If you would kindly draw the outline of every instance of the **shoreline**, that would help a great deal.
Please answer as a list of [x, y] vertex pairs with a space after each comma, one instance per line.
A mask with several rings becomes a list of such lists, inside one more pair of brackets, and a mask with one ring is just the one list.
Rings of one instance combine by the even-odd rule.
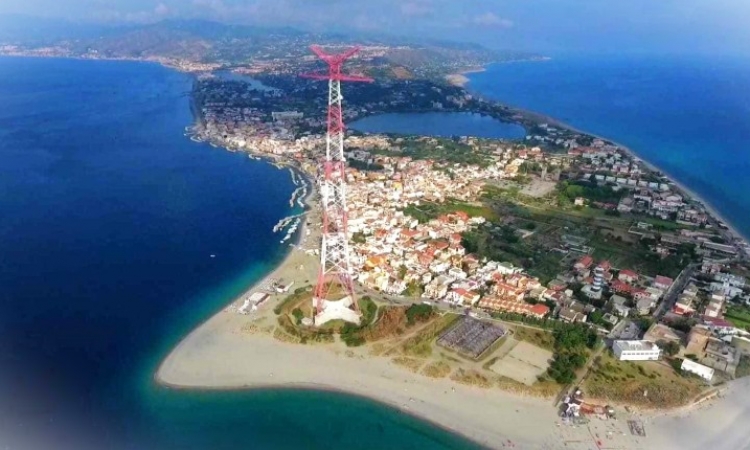
[[[311, 390], [337, 392], [366, 398], [394, 409], [399, 412], [428, 422], [433, 426], [463, 436], [479, 445], [497, 447], [510, 436], [524, 444], [523, 448], [546, 448], [555, 436], [539, 434], [539, 424], [553, 432], [558, 419], [548, 399], [531, 398], [497, 389], [490, 390], [466, 386], [448, 379], [437, 380], [414, 374], [379, 357], [351, 356], [316, 345], [287, 344], [268, 336], [248, 336], [236, 331], [245, 317], [230, 311], [225, 307], [181, 339], [177, 346], [163, 359], [154, 375], [154, 382], [171, 389], [212, 390], [226, 391], [255, 389]], [[649, 169], [663, 173], [676, 188], [704, 206], [711, 215], [729, 225], [710, 205], [659, 168], [640, 157], [631, 149], [609, 139], [582, 131], [547, 116], [513, 107], [516, 111], [580, 133], [590, 135], [611, 142], [636, 158]], [[291, 248], [273, 269], [227, 306], [231, 305], [290, 269], [296, 248]], [[305, 173], [288, 162], [244, 149], [234, 149], [223, 146], [225, 150], [257, 155], [269, 163], [286, 165], [306, 178]], [[440, 399], [438, 389], [461, 393], [448, 400]], [[513, 407], [517, 415], [522, 409], [527, 416], [524, 423], [513, 423]], [[485, 413], [489, 407], [495, 415], [491, 421], [477, 415], [480, 408]], [[659, 411], [660, 417], [671, 418], [680, 414], [680, 410]], [[297, 246], [307, 226], [305, 222], [298, 232]], [[315, 185], [308, 179], [312, 188], [305, 200], [307, 205]], [[529, 423], [537, 427], [536, 433], [523, 426]], [[400, 393], [399, 386], [408, 386], [408, 394]], [[260, 307], [266, 311], [272, 307], [266, 304]], [[237, 364], [228, 368], [226, 360]], [[730, 227], [735, 236], [742, 236]], [[308, 213], [313, 214], [313, 208], [309, 206]]]
[[430, 426], [454, 435], [460, 436], [464, 439], [471, 441], [475, 445], [484, 449], [490, 450], [493, 448], [474, 440], [464, 434], [459, 430], [435, 421], [403, 408], [397, 404], [389, 402], [370, 396], [335, 387], [327, 384], [310, 382], [272, 383], [263, 384], [261, 383], [246, 386], [228, 387], [202, 387], [198, 388], [173, 384], [162, 380], [156, 380], [160, 385], [174, 390], [212, 392], [230, 392], [252, 390], [292, 391], [305, 392], [318, 392], [333, 393], [353, 397], [380, 405], [392, 409], [394, 413], [406, 416], [416, 420], [428, 423]]
[[[343, 355], [319, 345], [288, 344], [266, 335], [239, 335], [235, 330], [241, 323], [241, 316], [223, 311], [218, 313], [184, 339], [162, 363], [154, 378], [156, 383], [169, 389], [211, 391], [231, 391], [263, 389], [280, 390], [308, 390], [332, 392], [364, 398], [448, 432], [456, 434], [484, 448], [496, 448], [509, 439], [525, 448], [541, 448], [542, 441], [551, 442], [552, 436], [544, 436], [541, 442], [536, 439], [532, 430], [539, 420], [550, 422], [556, 419], [555, 410], [547, 400], [530, 397], [525, 398], [497, 389], [489, 391], [459, 384], [449, 379], [429, 379], [394, 365], [383, 358], [366, 358], [362, 355]], [[491, 409], [477, 420], [455, 421], [459, 417], [467, 418], [477, 415], [476, 404], [483, 404]], [[496, 420], [501, 418], [502, 423], [515, 422], [512, 426], [498, 427]], [[221, 361], [233, 361], [232, 368]], [[435, 402], [437, 393], [443, 396]]]
[[[464, 85], [459, 86], [474, 94], [509, 107], [515, 112], [523, 115], [537, 122], [545, 122], [556, 127], [566, 129], [576, 133], [587, 135], [609, 142], [618, 147], [625, 153], [636, 159], [650, 171], [661, 173], [674, 187], [677, 192], [701, 204], [708, 214], [724, 224], [733, 235], [735, 239], [740, 239], [750, 243], [750, 235], [747, 236], [740, 232], [734, 223], [728, 220], [719, 213], [718, 210], [694, 191], [689, 188], [682, 182], [655, 164], [647, 160], [630, 147], [606, 137], [580, 129], [567, 123], [545, 114], [531, 110], [504, 103], [501, 101], [491, 99], [481, 92], [469, 89], [467, 86], [471, 82], [470, 78], [466, 77], [467, 81]], [[488, 69], [486, 67], [481, 71], [476, 71], [472, 73], [484, 72]]]

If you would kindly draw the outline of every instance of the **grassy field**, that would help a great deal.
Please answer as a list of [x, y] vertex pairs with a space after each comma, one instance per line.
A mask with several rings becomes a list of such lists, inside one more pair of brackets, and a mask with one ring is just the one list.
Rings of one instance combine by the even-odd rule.
[[404, 211], [404, 213], [410, 215], [423, 223], [435, 218], [443, 214], [454, 213], [459, 211], [464, 212], [471, 217], [483, 217], [489, 221], [495, 221], [499, 219], [497, 212], [490, 207], [485, 205], [478, 205], [450, 199], [442, 203], [432, 203], [424, 202], [419, 205], [410, 205]]
[[608, 351], [597, 358], [586, 381], [583, 386], [584, 391], [592, 398], [657, 408], [674, 407], [686, 404], [700, 392], [702, 388], [701, 383], [693, 378], [684, 377], [676, 372], [672, 367], [660, 362], [640, 362], [618, 361]]
[[750, 329], [750, 308], [743, 306], [729, 306], [725, 314], [725, 319], [729, 321], [739, 328]]
[[439, 334], [456, 322], [461, 316], [454, 314], [445, 314], [434, 321], [416, 334], [405, 341], [402, 346], [402, 351], [405, 355], [421, 357], [429, 357], [432, 353], [433, 345]]
[[540, 330], [519, 326], [518, 325], [515, 329], [514, 339], [527, 342], [541, 348], [552, 351], [554, 348], [554, 337], [551, 332]]

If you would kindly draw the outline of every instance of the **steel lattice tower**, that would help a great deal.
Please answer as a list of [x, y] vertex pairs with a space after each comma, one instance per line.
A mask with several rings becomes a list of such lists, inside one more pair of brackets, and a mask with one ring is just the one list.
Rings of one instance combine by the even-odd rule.
[[343, 297], [350, 296], [353, 302], [354, 308], [358, 308], [355, 297], [351, 270], [348, 238], [346, 190], [346, 159], [344, 155], [344, 139], [345, 129], [342, 111], [341, 81], [372, 82], [371, 78], [342, 74], [343, 63], [360, 49], [356, 48], [340, 54], [327, 54], [318, 46], [314, 45], [310, 48], [317, 56], [328, 64], [329, 70], [327, 74], [302, 74], [303, 77], [319, 80], [328, 80], [329, 84], [327, 119], [326, 152], [322, 167], [321, 195], [322, 211], [322, 227], [321, 262], [314, 297], [315, 314], [322, 312], [324, 300], [336, 300], [328, 298], [332, 293], [330, 288], [338, 282], [342, 289]]

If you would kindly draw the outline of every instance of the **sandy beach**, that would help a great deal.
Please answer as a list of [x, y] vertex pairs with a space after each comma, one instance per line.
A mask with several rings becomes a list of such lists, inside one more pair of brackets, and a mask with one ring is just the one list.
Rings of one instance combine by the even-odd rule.
[[473, 73], [478, 73], [486, 71], [487, 68], [481, 67], [464, 70], [453, 74], [446, 75], [445, 78], [452, 85], [460, 87], [464, 87], [470, 80], [466, 75]]
[[[619, 407], [617, 421], [593, 419], [587, 426], [562, 425], [551, 400], [519, 396], [496, 389], [486, 389], [465, 385], [446, 379], [432, 379], [409, 371], [383, 358], [369, 355], [366, 349], [348, 349], [340, 344], [304, 345], [281, 342], [261, 329], [275, 322], [271, 305], [265, 305], [259, 313], [247, 316], [230, 311], [220, 312], [184, 339], [162, 364], [155, 376], [158, 382], [169, 387], [183, 389], [230, 389], [287, 388], [331, 389], [368, 397], [387, 404], [407, 414], [413, 414], [467, 437], [489, 448], [505, 448], [511, 442], [521, 449], [595, 449], [598, 441], [605, 448], [625, 450], [648, 449], [702, 449], [708, 444], [717, 449], [746, 449], [750, 438], [739, 424], [750, 418], [750, 380], [743, 380], [731, 386], [729, 394], [700, 406], [656, 417], [629, 415]], [[630, 434], [626, 421], [631, 418], [642, 420], [648, 433], [646, 438]], [[293, 253], [286, 262], [298, 262]], [[283, 267], [275, 273], [288, 276]], [[254, 331], [248, 331], [248, 323], [253, 325]]]
[[244, 296], [255, 291], [268, 289], [273, 280], [281, 279], [294, 282], [292, 289], [314, 283], [318, 265], [318, 256], [300, 249], [315, 247], [319, 237], [319, 212], [313, 207], [308, 216], [311, 233], [301, 230], [299, 246], [293, 248], [277, 268], [243, 295], [185, 337], [161, 364], [155, 376], [157, 383], [176, 389], [234, 389], [287, 388], [330, 389], [367, 397], [387, 404], [406, 414], [412, 414], [457, 433], [489, 448], [511, 447], [527, 449], [559, 449], [564, 442], [566, 449], [579, 450], [594, 448], [596, 440], [606, 440], [614, 449], [651, 449], [642, 438], [629, 434], [625, 421], [593, 421], [587, 426], [570, 426], [561, 424], [552, 400], [521, 396], [494, 388], [483, 388], [461, 384], [448, 378], [436, 379], [415, 373], [394, 363], [390, 358], [370, 355], [368, 347], [348, 348], [342, 343], [305, 345], [284, 342], [275, 338], [271, 331], [277, 322], [272, 308], [288, 294], [275, 294], [257, 310], [245, 315], [237, 312]]
[[[275, 270], [224, 309], [185, 337], [161, 364], [155, 376], [157, 382], [173, 389], [256, 389], [277, 388], [334, 390], [367, 397], [384, 403], [406, 414], [412, 414], [470, 439], [488, 448], [555, 449], [615, 449], [624, 450], [669, 449], [696, 450], [710, 446], [716, 449], [750, 449], [750, 438], [741, 425], [750, 418], [750, 379], [733, 382], [721, 397], [696, 406], [656, 415], [630, 412], [618, 407], [618, 421], [593, 418], [589, 424], [575, 426], [562, 424], [552, 400], [521, 396], [494, 388], [484, 388], [462, 384], [447, 378], [430, 378], [398, 365], [386, 357], [371, 355], [369, 347], [349, 348], [338, 342], [331, 344], [294, 344], [275, 338], [273, 332], [277, 322], [272, 308], [289, 294], [274, 294], [260, 309], [247, 315], [237, 313], [237, 308], [247, 294], [268, 289], [275, 279], [294, 283], [292, 290], [314, 283], [319, 261], [311, 251], [318, 244], [320, 212], [312, 207], [306, 221], [312, 223], [309, 236], [305, 225], [299, 232], [299, 240]], [[669, 177], [682, 192], [703, 204], [710, 213], [728, 225], [705, 201]], [[556, 120], [536, 113], [517, 110], [530, 116], [557, 126], [588, 134]], [[631, 435], [627, 420], [643, 421], [647, 437]], [[469, 81], [464, 72], [447, 76], [449, 82], [462, 86]], [[628, 147], [612, 142], [639, 159], [652, 170], [664, 172], [645, 161]]]

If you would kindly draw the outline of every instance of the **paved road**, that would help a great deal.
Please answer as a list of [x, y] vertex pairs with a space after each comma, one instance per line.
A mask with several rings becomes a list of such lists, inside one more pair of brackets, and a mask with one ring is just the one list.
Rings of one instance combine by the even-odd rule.
[[658, 321], [673, 307], [676, 302], [677, 298], [687, 285], [700, 265], [696, 263], [692, 263], [685, 268], [679, 275], [665, 295], [663, 299], [653, 313], [653, 317]]

